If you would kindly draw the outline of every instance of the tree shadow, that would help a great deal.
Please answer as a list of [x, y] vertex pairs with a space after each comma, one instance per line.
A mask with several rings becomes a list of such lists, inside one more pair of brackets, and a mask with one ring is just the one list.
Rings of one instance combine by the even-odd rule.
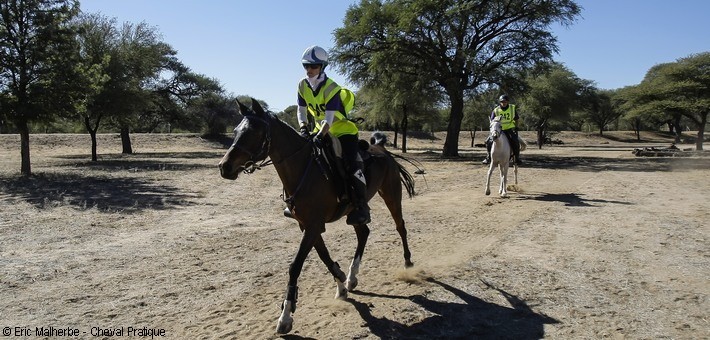
[[536, 155], [524, 157], [525, 164], [519, 167], [519, 172], [523, 171], [527, 168], [574, 170], [588, 172], [616, 171], [623, 172], [659, 172], [682, 171], [707, 169], [710, 165], [710, 158], [667, 158], [657, 157], [649, 158], [645, 157], [633, 158], [617, 158], [583, 157], [564, 157], [548, 155]]
[[157, 185], [150, 181], [144, 179], [66, 174], [39, 173], [29, 177], [5, 178], [0, 178], [0, 193], [23, 200], [40, 209], [44, 209], [60, 206], [70, 206], [79, 210], [95, 208], [103, 212], [126, 211], [132, 212], [151, 209], [168, 209], [196, 204], [192, 201], [197, 195], [181, 194], [178, 188], [162, 184]]
[[[532, 154], [527, 154], [523, 156], [524, 165], [518, 167], [520, 173], [524, 173], [525, 169], [537, 168], [542, 169], [558, 169], [590, 172], [613, 171], [642, 172], [651, 172], [660, 171], [664, 172], [677, 171], [700, 170], [710, 168], [710, 157], [650, 157], [616, 158], [585, 156], [564, 156]], [[441, 153], [429, 149], [425, 151], [416, 153], [408, 153], [407, 156], [422, 162], [470, 162], [474, 165], [488, 169], [488, 165], [480, 164], [485, 156], [485, 150], [480, 152], [460, 152], [459, 157], [442, 157]], [[581, 148], [580, 152], [592, 154], [606, 148], [602, 147]], [[630, 155], [633, 149], [623, 148], [618, 151], [628, 151]]]
[[372, 333], [379, 338], [390, 339], [539, 339], [544, 337], [544, 325], [559, 323], [556, 319], [535, 312], [522, 300], [516, 296], [485, 282], [486, 286], [501, 293], [511, 305], [510, 307], [502, 306], [482, 300], [448, 284], [444, 283], [433, 278], [428, 278], [427, 281], [436, 285], [455, 295], [464, 302], [448, 302], [432, 300], [422, 295], [402, 296], [384, 295], [355, 291], [351, 294], [394, 299], [408, 299], [434, 315], [428, 316], [423, 320], [412, 325], [408, 325], [383, 317], [377, 317], [372, 314], [370, 305], [355, 300], [351, 298], [347, 300], [355, 307]]
[[632, 205], [633, 203], [621, 201], [598, 199], [586, 199], [577, 194], [573, 193], [556, 194], [550, 193], [541, 193], [539, 194], [521, 194], [519, 199], [529, 199], [550, 202], [561, 202], [565, 204], [565, 206], [580, 207], [592, 207], [597, 206], [593, 203], [606, 204], [613, 204]]

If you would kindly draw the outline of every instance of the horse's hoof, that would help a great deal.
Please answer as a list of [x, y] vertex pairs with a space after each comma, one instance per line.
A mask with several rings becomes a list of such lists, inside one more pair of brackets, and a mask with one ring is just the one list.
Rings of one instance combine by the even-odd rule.
[[293, 318], [291, 317], [288, 317], [284, 318], [280, 318], [278, 323], [277, 330], [276, 330], [278, 334], [285, 334], [289, 333], [292, 329], [293, 323]]
[[485, 193], [486, 196], [490, 195], [490, 191], [488, 189]]
[[410, 268], [414, 266], [414, 263], [408, 260], [405, 263], [405, 268]]
[[355, 278], [352, 279], [345, 282], [348, 291], [353, 291], [356, 287], [358, 284], [358, 280]]

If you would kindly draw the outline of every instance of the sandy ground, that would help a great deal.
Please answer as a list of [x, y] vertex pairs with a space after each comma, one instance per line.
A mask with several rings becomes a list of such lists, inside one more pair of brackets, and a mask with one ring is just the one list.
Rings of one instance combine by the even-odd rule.
[[[89, 162], [88, 135], [32, 135], [33, 178], [19, 178], [19, 138], [14, 135], [0, 135], [0, 328], [12, 337], [41, 338], [40, 327], [58, 332], [77, 328], [80, 338], [146, 338], [151, 330], [168, 339], [395, 339], [463, 338], [470, 339], [710, 339], [710, 233], [710, 157], [640, 158], [630, 152], [637, 147], [670, 145], [661, 135], [646, 135], [641, 143], [631, 143], [628, 133], [602, 138], [580, 133], [555, 136], [566, 144], [525, 151], [526, 165], [519, 170], [519, 183], [506, 199], [497, 196], [498, 178], [494, 175], [492, 196], [484, 196], [486, 166], [479, 164], [484, 149], [467, 147], [469, 136], [462, 132], [460, 160], [443, 160], [438, 156], [444, 139], [409, 139], [409, 156], [422, 162], [427, 175], [417, 177], [418, 196], [403, 202], [415, 268], [405, 270], [401, 243], [384, 204], [377, 196], [371, 203], [373, 221], [357, 288], [343, 301], [334, 299], [335, 283], [314, 252], [309, 256], [299, 282], [299, 300], [292, 332], [282, 337], [275, 333], [289, 267], [301, 236], [296, 224], [282, 216], [281, 184], [272, 166], [234, 181], [221, 180], [216, 164], [226, 149], [192, 135], [133, 135], [135, 155], [121, 155], [118, 135], [102, 135], [99, 141], [100, 162]], [[347, 268], [356, 244], [354, 230], [342, 221], [330, 224], [324, 238], [334, 259]]]

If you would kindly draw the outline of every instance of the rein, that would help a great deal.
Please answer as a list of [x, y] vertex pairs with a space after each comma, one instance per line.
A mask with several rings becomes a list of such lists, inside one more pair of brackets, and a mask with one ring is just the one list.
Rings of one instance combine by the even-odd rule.
[[[244, 174], [250, 174], [269, 165], [276, 165], [281, 163], [300, 153], [309, 146], [312, 148], [314, 142], [310, 139], [299, 149], [293, 153], [279, 160], [274, 160], [269, 156], [271, 144], [271, 124], [264, 118], [247, 114], [244, 119], [254, 119], [266, 125], [266, 137], [258, 153], [256, 154], [236, 144], [236, 142], [232, 144], [232, 148], [235, 148], [247, 154], [251, 158], [242, 166]], [[295, 198], [305, 182], [305, 179], [317, 156], [313, 155], [309, 159], [308, 164], [299, 181], [299, 183], [293, 193], [290, 197], [286, 197], [285, 187], [281, 199], [290, 206], [294, 205]]]

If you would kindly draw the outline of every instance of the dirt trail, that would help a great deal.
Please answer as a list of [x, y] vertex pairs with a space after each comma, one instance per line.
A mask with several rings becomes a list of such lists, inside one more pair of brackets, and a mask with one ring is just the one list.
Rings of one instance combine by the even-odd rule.
[[[633, 157], [630, 152], [637, 144], [580, 140], [566, 145], [525, 151], [528, 164], [520, 169], [519, 184], [507, 199], [484, 195], [486, 168], [478, 163], [483, 150], [462, 147], [463, 160], [443, 160], [431, 153], [440, 147], [429, 141], [412, 139], [410, 156], [423, 162], [427, 179], [417, 178], [418, 196], [403, 203], [415, 268], [404, 271], [401, 243], [385, 205], [377, 196], [372, 203], [372, 230], [359, 277], [359, 285], [346, 301], [333, 300], [336, 285], [314, 252], [308, 257], [299, 281], [299, 299], [293, 331], [282, 338], [299, 339], [415, 338], [614, 339], [662, 338], [689, 339], [710, 338], [708, 319], [710, 282], [708, 158], [673, 159]], [[280, 304], [284, 297], [288, 269], [301, 235], [295, 224], [282, 216], [281, 185], [272, 167], [232, 182], [220, 179], [215, 166], [224, 149], [189, 135], [137, 135], [138, 154], [127, 157], [108, 147], [97, 165], [84, 160], [81, 137], [44, 137], [33, 154], [35, 179], [18, 179], [19, 153], [10, 140], [0, 152], [0, 327], [77, 327], [88, 339], [98, 329], [127, 327], [164, 329], [169, 339], [274, 339]], [[354, 231], [342, 221], [329, 225], [324, 237], [334, 259], [347, 268], [356, 244]], [[101, 142], [111, 146], [115, 137], [103, 135]]]

